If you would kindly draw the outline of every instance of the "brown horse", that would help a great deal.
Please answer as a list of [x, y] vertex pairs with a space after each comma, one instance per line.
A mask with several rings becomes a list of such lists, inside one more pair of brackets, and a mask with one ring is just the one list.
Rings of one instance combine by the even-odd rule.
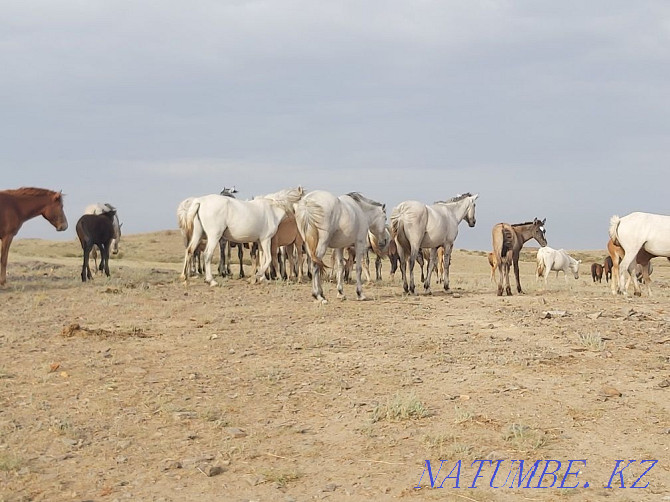
[[40, 188], [28, 187], [23, 187], [18, 189], [0, 191], [0, 238], [2, 245], [0, 259], [0, 286], [6, 284], [6, 271], [9, 249], [12, 241], [24, 222], [41, 214], [46, 219], [59, 231], [64, 231], [69, 227], [63, 208], [63, 193]]
[[516, 224], [500, 223], [494, 226], [492, 230], [492, 239], [494, 252], [497, 266], [499, 273], [499, 279], [497, 287], [497, 295], [501, 297], [504, 287], [508, 296], [512, 295], [509, 278], [510, 267], [513, 265], [517, 288], [518, 293], [523, 293], [520, 282], [519, 275], [519, 255], [524, 243], [533, 237], [542, 247], [547, 245], [545, 234], [546, 231], [544, 225], [547, 219], [541, 220], [535, 218], [533, 222], [529, 222]]
[[602, 282], [603, 272], [603, 267], [601, 264], [597, 263], [593, 263], [591, 266], [591, 271], [592, 279], [594, 283], [597, 281], [600, 283]]

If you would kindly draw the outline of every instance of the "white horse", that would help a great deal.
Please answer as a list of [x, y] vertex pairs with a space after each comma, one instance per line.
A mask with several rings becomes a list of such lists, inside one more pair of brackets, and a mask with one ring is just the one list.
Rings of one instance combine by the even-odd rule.
[[368, 230], [375, 236], [377, 247], [386, 247], [386, 222], [385, 205], [367, 198], [356, 192], [338, 197], [326, 191], [313, 191], [304, 196], [296, 206], [295, 213], [299, 231], [305, 242], [308, 255], [312, 262], [312, 297], [326, 304], [321, 282], [321, 274], [325, 267], [323, 259], [329, 247], [336, 249], [337, 279], [338, 298], [345, 298], [343, 291], [343, 250], [351, 245], [355, 245], [357, 281], [356, 286], [357, 299], [365, 300], [362, 290], [361, 278], [363, 255], [368, 245]]
[[244, 201], [216, 194], [195, 198], [190, 205], [186, 217], [186, 230], [192, 235], [186, 250], [181, 280], [186, 280], [188, 268], [193, 254], [199, 245], [203, 234], [207, 236], [207, 244], [204, 251], [205, 273], [205, 281], [214, 287], [217, 283], [213, 278], [211, 270], [211, 262], [214, 251], [222, 236], [231, 241], [238, 242], [258, 242], [263, 253], [263, 261], [253, 281], [264, 280], [265, 272], [272, 261], [271, 240], [277, 231], [279, 225], [284, 218], [293, 211], [293, 206], [303, 195], [302, 186], [262, 196], [250, 201]]
[[[84, 214], [90, 214], [99, 215], [113, 212], [115, 213], [112, 220], [113, 228], [113, 238], [110, 244], [110, 247], [112, 254], [118, 254], [118, 247], [121, 237], [121, 229], [122, 223], [119, 222], [118, 215], [115, 207], [108, 203], [97, 203], [87, 206], [84, 211]], [[96, 245], [92, 250], [91, 255], [94, 260], [96, 270], [98, 270]]]
[[[475, 204], [478, 194], [467, 193], [452, 198], [446, 201], [439, 201], [429, 206], [417, 201], [407, 201], [400, 203], [391, 213], [391, 232], [397, 244], [404, 291], [415, 294], [415, 287], [413, 269], [418, 255], [422, 248], [430, 248], [430, 254], [427, 277], [424, 283], [425, 290], [429, 293], [432, 273], [436, 263], [437, 250], [439, 246], [444, 246], [444, 254], [443, 263], [444, 269], [442, 277], [445, 291], [449, 291], [449, 266], [454, 242], [457, 236], [459, 224], [464, 218], [470, 227], [474, 227], [476, 222], [475, 211]], [[410, 277], [408, 286], [406, 271], [408, 259]]]
[[536, 260], [537, 261], [536, 278], [536, 282], [542, 276], [547, 287], [547, 279], [550, 271], [556, 271], [557, 278], [559, 271], [563, 271], [566, 284], [568, 281], [568, 272], [572, 272], [575, 279], [579, 279], [579, 266], [582, 260], [577, 260], [573, 258], [563, 249], [556, 250], [548, 246], [545, 246], [538, 249]]
[[[618, 292], [627, 295], [624, 278], [626, 273], [630, 274], [634, 287], [634, 293], [637, 297], [641, 295], [640, 285], [635, 270], [636, 263], [642, 265], [643, 272], [648, 270], [646, 266], [653, 257], [670, 257], [670, 216], [639, 212], [634, 212], [624, 217], [612, 216], [610, 220], [609, 235], [613, 243], [623, 248], [625, 254], [619, 265]], [[649, 295], [651, 296], [650, 280], [648, 274], [644, 278], [647, 285]]]
[[[177, 208], [177, 221], [182, 235], [185, 249], [190, 244], [192, 229], [189, 230], [187, 222], [187, 217], [188, 211], [195, 197], [190, 197], [180, 202]], [[202, 273], [201, 254], [204, 250], [207, 242], [206, 237], [203, 237], [199, 245], [193, 252], [189, 265], [189, 271], [190, 275], [196, 275], [196, 273]]]

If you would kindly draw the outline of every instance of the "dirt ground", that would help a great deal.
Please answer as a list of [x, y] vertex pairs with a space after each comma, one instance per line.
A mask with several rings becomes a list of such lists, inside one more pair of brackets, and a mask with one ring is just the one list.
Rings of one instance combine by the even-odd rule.
[[[550, 277], [548, 290], [535, 283], [532, 252], [524, 253], [521, 280], [527, 294], [498, 298], [490, 281], [485, 253], [458, 250], [452, 259], [452, 295], [444, 294], [436, 283], [433, 295], [403, 296], [398, 274], [392, 281], [385, 261], [383, 282], [364, 287], [368, 301], [356, 302], [353, 284], [344, 288], [350, 300], [336, 300], [334, 283], [326, 283], [327, 306], [313, 302], [308, 284], [269, 283], [252, 285], [245, 280], [229, 279], [213, 289], [197, 277], [185, 285], [177, 277], [184, 251], [178, 231], [124, 236], [121, 256], [111, 261], [111, 277], [80, 283], [81, 252], [77, 243], [18, 239], [11, 248], [7, 286], [0, 293], [0, 501], [118, 500], [175, 501], [433, 500], [476, 501], [531, 500], [670, 500], [670, 268], [667, 261], [655, 260], [653, 297], [632, 298], [612, 297], [607, 283], [593, 284], [589, 273], [591, 261], [604, 259], [604, 251], [576, 253], [583, 261], [580, 280]], [[551, 488], [537, 488], [539, 478], [549, 459], [561, 462], [558, 481]], [[525, 460], [524, 473], [539, 460], [530, 488], [519, 488], [518, 460]], [[617, 460], [637, 461], [612, 477]], [[572, 476], [564, 476], [570, 460], [586, 460], [571, 466]], [[475, 488], [470, 488], [479, 464], [483, 467]], [[425, 466], [431, 460], [434, 489]], [[553, 482], [550, 474], [539, 481], [543, 487]], [[631, 487], [648, 466], [653, 466], [636, 486]]]

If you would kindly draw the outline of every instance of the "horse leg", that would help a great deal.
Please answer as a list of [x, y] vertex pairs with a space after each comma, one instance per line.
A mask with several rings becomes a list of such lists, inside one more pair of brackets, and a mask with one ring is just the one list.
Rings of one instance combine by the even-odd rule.
[[109, 245], [104, 245], [100, 248], [101, 254], [101, 265], [102, 265], [104, 261], [104, 271], [106, 276], [110, 278], [109, 263]]
[[88, 242], [83, 242], [83, 260], [81, 276], [82, 282], [86, 282], [87, 279], [92, 279], [92, 276], [90, 270], [89, 264], [88, 264], [90, 256], [91, 246]]
[[450, 244], [445, 244], [444, 248], [443, 261], [442, 259], [443, 267], [443, 277], [442, 279], [444, 292], [450, 291], [450, 266], [453, 249], [453, 243]]
[[334, 249], [333, 256], [333, 262], [335, 269], [337, 285], [337, 298], [342, 300], [346, 299], [343, 289], [344, 267], [343, 248]]
[[[369, 251], [366, 247], [362, 254], [362, 261], [363, 259], [362, 268], [363, 272], [366, 278], [366, 283], [368, 284], [372, 283], [372, 277], [370, 273], [370, 264]], [[358, 258], [356, 261], [358, 262]]]
[[377, 255], [375, 259], [376, 282], [381, 282], [382, 280], [382, 259], [381, 257]]
[[218, 238], [213, 236], [213, 238], [208, 238], [206, 247], [203, 253], [205, 274], [205, 282], [212, 286], [217, 286], [218, 284], [214, 279], [212, 273], [212, 269], [211, 264], [213, 255], [216, 248], [218, 244]]
[[366, 298], [362, 290], [362, 273], [363, 265], [364, 253], [367, 254], [367, 245], [365, 241], [357, 242], [355, 246], [356, 266], [356, 287], [357, 299], [360, 301], [365, 300]]
[[321, 282], [322, 270], [321, 266], [316, 261], [323, 263], [323, 258], [326, 254], [327, 250], [327, 244], [329, 237], [325, 232], [319, 232], [319, 237], [317, 245], [312, 258], [312, 252], [308, 250], [308, 260], [312, 260], [312, 295], [316, 300], [320, 300], [325, 305], [327, 301], [324, 296]]
[[6, 270], [7, 266], [9, 249], [14, 236], [10, 234], [5, 236], [2, 240], [2, 245], [0, 257], [0, 286], [5, 285], [6, 281]]
[[496, 257], [497, 260], [496, 267], [498, 271], [499, 279], [497, 283], [497, 296], [502, 296], [504, 288], [506, 271], [505, 267], [506, 263], [503, 263], [503, 257]]
[[434, 268], [437, 254], [437, 248], [431, 248], [430, 250], [426, 268], [427, 274], [425, 281], [423, 283], [425, 292], [428, 294], [432, 294], [430, 288], [433, 269]]
[[424, 266], [425, 260], [423, 254], [423, 249], [419, 249], [419, 251], [416, 257], [416, 263], [420, 266], [421, 272], [421, 283], [425, 282]]
[[260, 250], [262, 254], [262, 258], [261, 265], [255, 276], [251, 279], [253, 283], [258, 282], [262, 282], [265, 278], [265, 273], [269, 268], [272, 262], [272, 247], [271, 238], [265, 238], [267, 239], [260, 240], [259, 243]]
[[515, 279], [517, 288], [517, 292], [520, 294], [524, 294], [523, 293], [520, 282], [519, 271], [519, 254], [520, 253], [517, 252], [513, 253], [513, 263]]
[[238, 244], [237, 247], [238, 251], [239, 269], [239, 278], [241, 279], [245, 277], [245, 275], [243, 267], [244, 247], [242, 244]]
[[232, 243], [228, 241], [226, 248], [226, 266], [225, 270], [227, 276], [232, 276], [232, 272], [230, 267], [232, 250]]
[[414, 270], [414, 267], [417, 260], [417, 256], [422, 252], [419, 248], [418, 250], [412, 249], [409, 255], [409, 291], [413, 296], [415, 293]]
[[637, 278], [635, 272], [635, 259], [638, 251], [634, 252], [626, 252], [624, 257], [618, 265], [618, 292], [627, 296], [627, 284], [625, 281], [625, 274], [628, 272], [634, 285], [636, 296], [640, 286], [637, 283]]
[[228, 242], [224, 236], [219, 239], [219, 274], [222, 278], [226, 276], [226, 246]]

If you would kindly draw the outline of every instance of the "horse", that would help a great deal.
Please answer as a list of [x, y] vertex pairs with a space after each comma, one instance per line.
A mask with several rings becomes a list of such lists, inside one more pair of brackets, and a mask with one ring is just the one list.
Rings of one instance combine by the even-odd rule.
[[293, 206], [303, 195], [302, 186], [255, 198], [250, 201], [244, 201], [216, 194], [195, 198], [188, 209], [185, 222], [187, 231], [191, 233], [191, 239], [186, 249], [181, 279], [187, 280], [187, 272], [193, 253], [198, 246], [204, 233], [208, 238], [204, 253], [205, 281], [212, 286], [218, 285], [211, 274], [211, 263], [213, 252], [221, 237], [237, 242], [258, 242], [263, 253], [263, 261], [252, 282], [263, 281], [265, 273], [272, 261], [271, 240], [276, 233], [279, 225], [285, 217], [293, 212]]
[[579, 266], [582, 260], [577, 260], [573, 258], [563, 249], [556, 250], [548, 246], [544, 246], [539, 249], [536, 258], [537, 262], [536, 277], [538, 281], [541, 275], [544, 279], [545, 287], [547, 286], [547, 279], [550, 271], [556, 271], [557, 278], [559, 272], [563, 270], [566, 284], [568, 281], [568, 272], [572, 273], [575, 279], [579, 279]]
[[[607, 244], [608, 254], [605, 260], [606, 265], [610, 262], [610, 275], [612, 279], [611, 289], [613, 294], [617, 294], [617, 290], [619, 275], [619, 269], [620, 263], [624, 256], [625, 252], [622, 247], [614, 243], [610, 237]], [[641, 250], [636, 258], [635, 269], [635, 274], [638, 280], [646, 283], [649, 289], [650, 276], [653, 270], [652, 262], [647, 260], [644, 266], [646, 251]], [[627, 290], [630, 284], [631, 276], [629, 275], [626, 281], [625, 288]]]
[[[391, 233], [397, 245], [403, 282], [403, 290], [415, 295], [415, 287], [413, 269], [419, 253], [422, 248], [430, 248], [430, 255], [427, 276], [424, 283], [425, 292], [430, 293], [431, 276], [436, 262], [437, 250], [439, 246], [444, 246], [444, 270], [442, 275], [444, 291], [449, 291], [449, 266], [454, 242], [458, 234], [458, 226], [464, 218], [470, 227], [474, 227], [476, 222], [475, 211], [475, 204], [478, 194], [465, 193], [444, 201], [439, 201], [429, 206], [417, 201], [404, 201], [394, 208], [391, 215]], [[409, 259], [409, 285], [407, 279], [407, 263]]]
[[358, 300], [364, 300], [361, 281], [363, 255], [368, 246], [367, 236], [369, 230], [374, 235], [378, 247], [387, 247], [385, 205], [370, 199], [357, 192], [352, 192], [338, 197], [326, 191], [317, 190], [309, 193], [296, 204], [295, 213], [299, 231], [305, 243], [308, 255], [312, 262], [312, 296], [323, 303], [327, 303], [323, 293], [321, 278], [322, 271], [326, 268], [323, 259], [329, 247], [336, 249], [338, 298], [345, 299], [343, 288], [343, 271], [342, 262], [343, 250], [350, 245], [355, 245], [357, 281], [356, 292]]
[[[365, 283], [372, 284], [372, 276], [370, 272], [370, 261], [369, 252], [372, 250], [375, 255], [375, 281], [379, 283], [382, 279], [382, 273], [381, 273], [383, 257], [388, 254], [389, 245], [391, 242], [390, 233], [387, 227], [385, 231], [385, 241], [387, 244], [384, 248], [380, 248], [376, 238], [371, 232], [368, 232], [368, 245], [363, 255], [362, 272], [365, 278]], [[355, 263], [355, 258], [356, 254], [354, 244], [346, 249], [347, 257], [344, 261], [344, 281], [348, 282]], [[332, 259], [332, 263], [335, 263], [337, 251], [333, 250]]]
[[[613, 263], [612, 257], [608, 255], [605, 259], [603, 265], [603, 273], [605, 277], [607, 283], [609, 283], [610, 279], [612, 279]], [[608, 242], [608, 246], [609, 248], [609, 244]], [[611, 238], [610, 241], [611, 243]]]
[[[281, 221], [275, 234], [272, 238], [271, 245], [272, 261], [271, 266], [270, 277], [286, 279], [294, 279], [298, 282], [302, 282], [304, 269], [303, 268], [303, 240], [298, 230], [295, 215], [289, 214]], [[260, 266], [260, 257], [258, 251], [258, 247], [255, 242], [252, 249], [255, 265], [254, 274]], [[289, 261], [289, 274], [286, 273], [285, 259]]]
[[6, 284], [6, 271], [10, 246], [14, 237], [18, 232], [24, 222], [37, 216], [41, 215], [59, 231], [64, 231], [69, 227], [63, 208], [63, 193], [46, 189], [31, 187], [21, 187], [23, 188], [0, 191], [0, 239], [2, 243], [0, 258], [0, 287]]
[[648, 293], [651, 297], [651, 288], [647, 265], [653, 257], [666, 257], [670, 260], [670, 216], [639, 212], [633, 212], [623, 218], [615, 215], [610, 218], [609, 235], [614, 245], [620, 246], [624, 251], [624, 255], [619, 265], [618, 292], [627, 295], [626, 288], [622, 285], [626, 271], [631, 275], [635, 296], [641, 296], [640, 286], [634, 268], [636, 262], [642, 265], [644, 278], [647, 285]]
[[602, 282], [603, 272], [603, 265], [602, 265], [598, 263], [592, 263], [591, 268], [591, 274], [593, 282], [595, 283], [596, 281], [600, 283]]
[[547, 246], [545, 224], [547, 219], [541, 220], [536, 218], [531, 222], [515, 224], [501, 223], [495, 225], [492, 230], [492, 239], [495, 258], [499, 275], [499, 280], [497, 284], [497, 295], [501, 296], [504, 288], [508, 296], [512, 295], [509, 278], [510, 268], [513, 264], [518, 293], [523, 293], [519, 277], [519, 255], [524, 243], [533, 238], [542, 246]]
[[97, 246], [100, 250], [101, 259], [100, 264], [100, 270], [103, 270], [108, 278], [110, 276], [109, 267], [109, 256], [111, 243], [114, 238], [114, 221], [117, 213], [113, 210], [98, 214], [84, 214], [78, 221], [76, 225], [76, 232], [83, 250], [83, 262], [81, 276], [82, 282], [86, 282], [87, 278], [92, 280], [92, 276], [89, 264], [89, 255], [94, 246]]
[[[108, 203], [97, 203], [87, 206], [84, 211], [84, 214], [94, 214], [99, 215], [104, 213], [115, 212], [113, 220], [114, 236], [110, 244], [111, 253], [115, 255], [118, 254], [118, 247], [121, 237], [121, 231], [122, 223], [119, 222], [118, 215], [115, 207]], [[97, 263], [97, 254], [96, 247], [94, 247], [91, 252], [91, 256], [93, 257], [96, 269], [102, 271], [102, 261], [99, 269]]]
[[496, 266], [497, 262], [495, 253], [491, 252], [489, 252], [487, 256], [489, 265], [491, 269], [490, 274], [490, 282], [494, 282], [498, 283], [495, 277]]

